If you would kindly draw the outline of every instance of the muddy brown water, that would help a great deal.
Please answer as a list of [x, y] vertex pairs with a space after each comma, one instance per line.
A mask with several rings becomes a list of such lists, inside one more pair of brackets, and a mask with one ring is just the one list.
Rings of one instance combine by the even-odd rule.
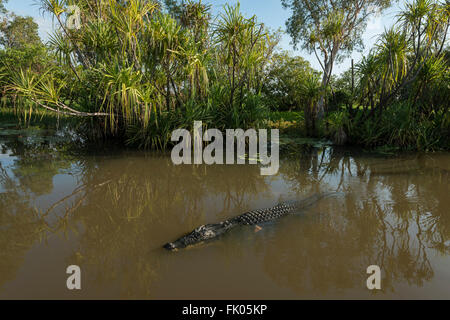
[[[0, 299], [257, 299], [356, 298], [361, 299], [450, 298], [450, 154], [411, 154], [392, 157], [375, 156], [323, 147], [298, 156], [282, 158], [278, 176], [262, 177], [258, 167], [249, 165], [221, 166], [174, 166], [168, 156], [134, 152], [116, 152], [105, 155], [68, 155], [52, 141], [30, 140], [25, 136], [12, 133], [0, 140]], [[300, 214], [266, 225], [257, 233], [251, 226], [235, 230], [220, 240], [173, 253], [162, 250], [162, 245], [203, 224], [217, 222], [253, 209], [270, 207], [284, 200], [300, 199], [313, 193], [340, 190], [341, 195], [323, 200]], [[371, 291], [366, 288], [367, 268], [377, 264], [382, 270], [381, 290]], [[68, 265], [79, 265], [82, 273], [80, 291], [69, 291], [66, 286]]]

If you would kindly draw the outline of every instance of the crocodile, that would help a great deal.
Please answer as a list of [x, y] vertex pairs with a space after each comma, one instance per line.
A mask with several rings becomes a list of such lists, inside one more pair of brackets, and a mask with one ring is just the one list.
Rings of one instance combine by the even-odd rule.
[[261, 209], [250, 211], [230, 219], [218, 223], [203, 225], [173, 242], [166, 243], [163, 247], [168, 250], [174, 251], [198, 244], [204, 242], [213, 240], [218, 238], [237, 226], [251, 226], [274, 221], [289, 215], [294, 215], [305, 209], [310, 207], [320, 200], [338, 194], [337, 192], [325, 193], [315, 194], [302, 200], [299, 200], [284, 202], [270, 208]]

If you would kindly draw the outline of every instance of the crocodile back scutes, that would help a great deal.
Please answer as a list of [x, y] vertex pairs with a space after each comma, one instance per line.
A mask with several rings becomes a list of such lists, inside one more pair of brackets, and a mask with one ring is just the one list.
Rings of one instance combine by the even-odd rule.
[[292, 214], [297, 210], [297, 206], [293, 202], [292, 204], [284, 203], [271, 208], [250, 211], [239, 216], [233, 219], [236, 222], [242, 225], [255, 225], [259, 223], [263, 223], [272, 221], [280, 218], [287, 215]]

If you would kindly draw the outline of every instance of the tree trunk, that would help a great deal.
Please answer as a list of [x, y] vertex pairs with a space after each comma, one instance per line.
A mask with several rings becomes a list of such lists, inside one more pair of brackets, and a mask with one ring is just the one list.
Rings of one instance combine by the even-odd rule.
[[332, 62], [329, 61], [325, 63], [325, 70], [322, 79], [322, 87], [324, 91], [322, 93], [317, 106], [317, 120], [321, 120], [324, 118], [325, 108], [325, 98], [326, 92], [325, 94], [325, 89], [327, 86], [329, 81], [328, 76], [331, 70]]

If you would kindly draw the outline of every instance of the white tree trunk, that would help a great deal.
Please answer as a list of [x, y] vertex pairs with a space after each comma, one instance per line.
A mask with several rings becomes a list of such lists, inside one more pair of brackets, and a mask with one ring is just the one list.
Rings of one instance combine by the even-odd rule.
[[324, 92], [322, 93], [318, 103], [317, 110], [317, 119], [319, 120], [323, 119], [324, 115], [325, 100], [325, 87], [327, 86], [328, 82], [328, 76], [330, 72], [332, 63], [331, 62], [327, 62], [326, 64], [325, 62], [325, 69], [322, 80], [322, 87], [324, 90]]

